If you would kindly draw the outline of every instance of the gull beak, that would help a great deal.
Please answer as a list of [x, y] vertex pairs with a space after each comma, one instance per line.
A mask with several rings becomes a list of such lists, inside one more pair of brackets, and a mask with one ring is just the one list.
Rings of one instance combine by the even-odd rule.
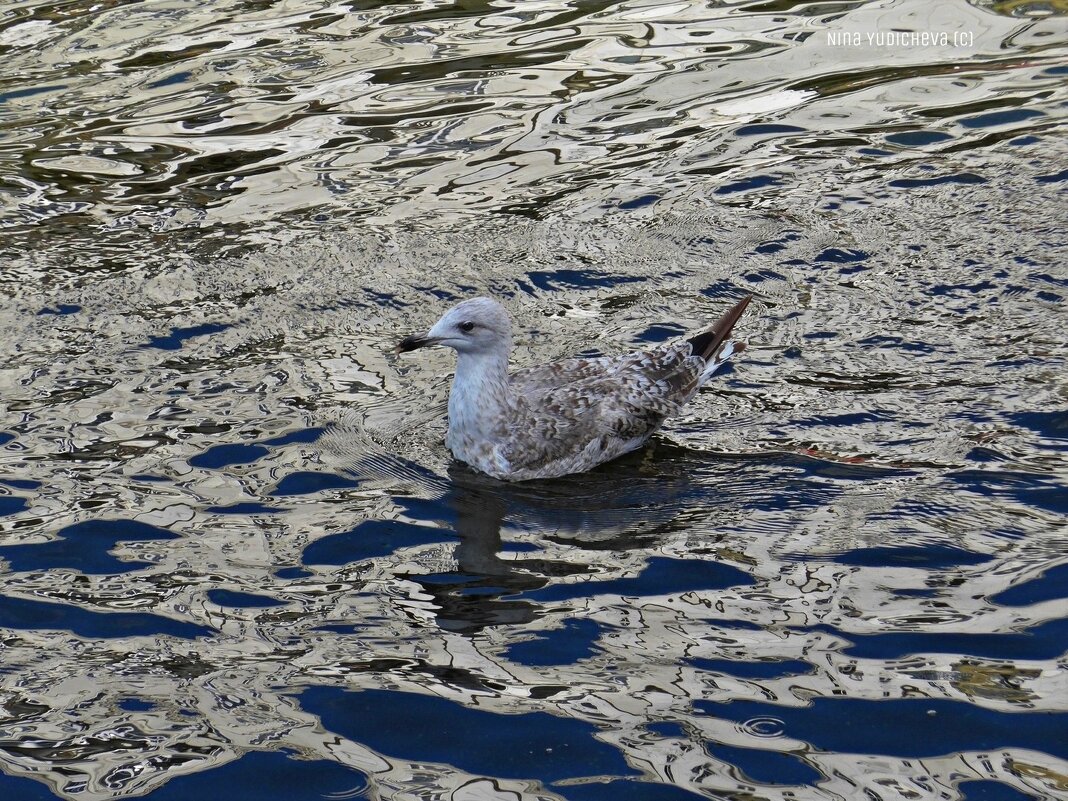
[[395, 353], [406, 353], [424, 347], [437, 344], [440, 340], [435, 337], [431, 337], [427, 335], [413, 335], [403, 338], [397, 345], [395, 349]]

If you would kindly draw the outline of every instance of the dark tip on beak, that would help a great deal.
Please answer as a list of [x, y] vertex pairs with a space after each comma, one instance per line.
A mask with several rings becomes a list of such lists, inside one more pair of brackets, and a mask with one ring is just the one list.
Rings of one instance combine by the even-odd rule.
[[414, 335], [406, 337], [399, 342], [395, 349], [395, 353], [403, 353], [413, 351], [422, 347], [435, 344], [436, 340], [427, 337], [422, 335]]

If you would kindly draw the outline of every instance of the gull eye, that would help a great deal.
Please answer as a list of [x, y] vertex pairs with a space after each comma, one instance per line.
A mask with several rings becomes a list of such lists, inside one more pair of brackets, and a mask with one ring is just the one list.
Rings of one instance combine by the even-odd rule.
[[472, 321], [465, 321], [458, 326], [460, 330], [466, 333], [470, 332], [474, 329], [475, 325]]

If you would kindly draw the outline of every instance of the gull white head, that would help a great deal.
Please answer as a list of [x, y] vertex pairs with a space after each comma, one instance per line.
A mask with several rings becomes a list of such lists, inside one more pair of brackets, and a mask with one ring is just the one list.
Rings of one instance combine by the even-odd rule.
[[406, 352], [430, 345], [441, 345], [452, 348], [460, 354], [473, 355], [507, 352], [511, 346], [511, 324], [509, 316], [503, 306], [488, 297], [477, 297], [459, 303], [444, 314], [426, 334], [405, 337], [397, 346], [398, 352]]

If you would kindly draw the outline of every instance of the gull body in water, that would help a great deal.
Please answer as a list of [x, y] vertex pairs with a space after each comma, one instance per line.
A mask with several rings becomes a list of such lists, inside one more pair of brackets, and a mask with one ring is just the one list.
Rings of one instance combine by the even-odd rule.
[[615, 356], [569, 359], [508, 372], [508, 362], [512, 345], [511, 322], [507, 311], [491, 298], [479, 297], [461, 302], [445, 313], [426, 334], [405, 337], [396, 348], [400, 353], [431, 345], [444, 345], [457, 351], [457, 366], [449, 398], [446, 445], [457, 459], [495, 478], [508, 481], [550, 478], [584, 471], [642, 446], [668, 418], [676, 414], [729, 357], [743, 347], [726, 340], [751, 298], [740, 300], [709, 328], [689, 338]]

